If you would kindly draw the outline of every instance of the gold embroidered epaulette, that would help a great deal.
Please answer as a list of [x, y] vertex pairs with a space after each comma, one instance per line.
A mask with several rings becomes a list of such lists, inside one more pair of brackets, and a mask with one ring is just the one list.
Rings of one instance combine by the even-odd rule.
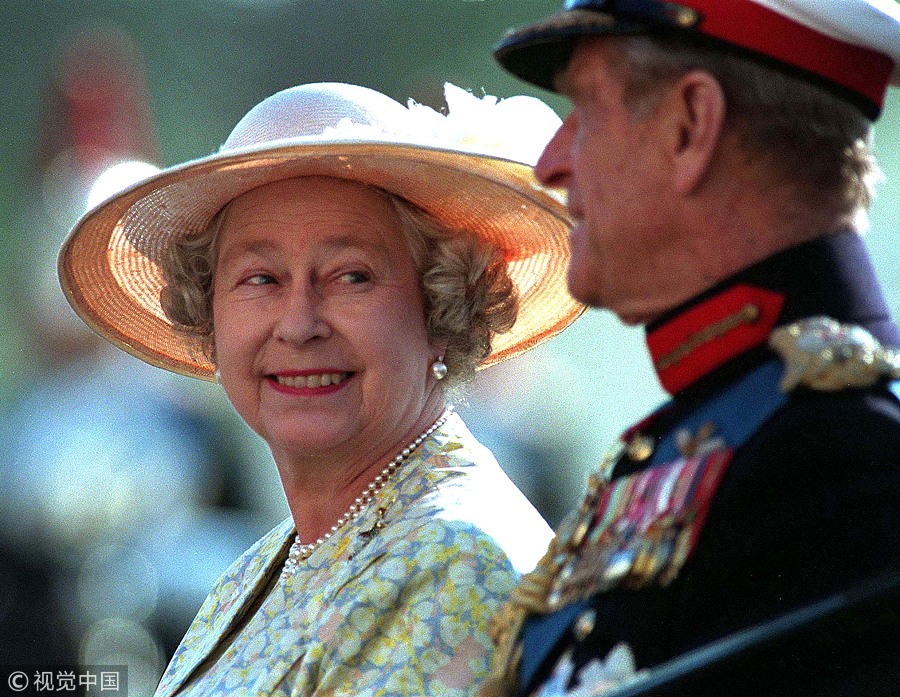
[[859, 326], [842, 324], [826, 316], [816, 316], [773, 330], [768, 345], [782, 357], [786, 368], [780, 387], [786, 393], [800, 386], [822, 391], [837, 391], [850, 388], [869, 387], [881, 380], [900, 378], [900, 354], [897, 350], [883, 347], [871, 333]]

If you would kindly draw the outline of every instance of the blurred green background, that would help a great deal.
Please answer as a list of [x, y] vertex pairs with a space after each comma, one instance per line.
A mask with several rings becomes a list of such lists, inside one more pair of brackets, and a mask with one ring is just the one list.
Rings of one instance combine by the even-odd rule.
[[[0, 406], [0, 531], [8, 571], [0, 571], [0, 653], [8, 662], [70, 660], [96, 664], [127, 663], [134, 695], [149, 694], [168, 657], [218, 573], [245, 547], [286, 514], [283, 497], [265, 448], [242, 427], [216, 387], [158, 373], [94, 341], [73, 316], [57, 288], [53, 258], [67, 230], [85, 208], [91, 179], [115, 159], [141, 158], [162, 167], [214, 152], [247, 109], [279, 89], [306, 82], [341, 81], [371, 86], [403, 102], [409, 97], [440, 109], [444, 80], [480, 94], [542, 96], [563, 116], [564, 101], [531, 89], [502, 72], [491, 59], [491, 48], [504, 31], [559, 9], [555, 0], [38, 0], [0, 5], [0, 173]], [[551, 523], [578, 500], [586, 476], [618, 433], [662, 399], [638, 329], [623, 327], [607, 313], [590, 312], [561, 336], [518, 360], [480, 374], [461, 413]], [[900, 316], [900, 210], [900, 95], [894, 90], [876, 130], [876, 151], [886, 175], [872, 214], [869, 242], [895, 316]]]

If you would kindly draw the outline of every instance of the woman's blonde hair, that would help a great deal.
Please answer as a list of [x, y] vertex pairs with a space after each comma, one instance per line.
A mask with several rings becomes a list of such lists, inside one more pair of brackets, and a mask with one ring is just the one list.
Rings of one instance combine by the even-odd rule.
[[[518, 310], [518, 293], [508, 274], [505, 260], [500, 250], [469, 231], [451, 229], [410, 202], [384, 191], [397, 213], [419, 277], [425, 306], [425, 324], [429, 340], [446, 346], [444, 360], [449, 372], [443, 383], [445, 390], [455, 390], [472, 379], [479, 364], [490, 354], [492, 336], [509, 330], [515, 323]], [[179, 332], [199, 340], [207, 357], [215, 363], [213, 312], [213, 284], [220, 231], [229, 211], [227, 204], [200, 234], [177, 237], [160, 263], [164, 284], [160, 298], [163, 311]]]

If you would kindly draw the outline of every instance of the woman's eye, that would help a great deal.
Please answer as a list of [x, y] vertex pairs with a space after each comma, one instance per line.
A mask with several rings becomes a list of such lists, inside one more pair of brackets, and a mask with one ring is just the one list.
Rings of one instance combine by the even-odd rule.
[[268, 274], [255, 274], [245, 279], [244, 283], [255, 286], [264, 285], [268, 284], [275, 283], [274, 277]]
[[370, 278], [368, 274], [360, 271], [353, 271], [341, 274], [339, 278], [344, 282], [351, 284], [358, 284], [367, 282]]

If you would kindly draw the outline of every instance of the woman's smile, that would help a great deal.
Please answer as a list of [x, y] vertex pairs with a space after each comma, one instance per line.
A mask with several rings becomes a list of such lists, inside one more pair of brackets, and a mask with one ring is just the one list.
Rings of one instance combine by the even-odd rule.
[[304, 371], [295, 373], [280, 373], [266, 376], [274, 390], [287, 394], [293, 394], [305, 396], [313, 396], [330, 394], [343, 388], [355, 373], [343, 371]]

